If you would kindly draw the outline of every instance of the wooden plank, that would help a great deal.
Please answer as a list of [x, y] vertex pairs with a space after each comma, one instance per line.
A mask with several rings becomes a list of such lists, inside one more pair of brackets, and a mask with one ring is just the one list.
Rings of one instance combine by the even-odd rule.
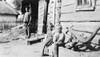
[[90, 11], [84, 12], [85, 11], [81, 12], [75, 12], [62, 14], [61, 17], [60, 21], [100, 21], [100, 16], [99, 18], [100, 12], [100, 11], [96, 11], [88, 12]]
[[[67, 1], [70, 3], [68, 5], [67, 2], [61, 2], [63, 3], [61, 4], [66, 3], [66, 5], [62, 5], [61, 14], [62, 12], [61, 17], [61, 21], [100, 21], [100, 16], [99, 18], [100, 12], [100, 2], [99, 4], [100, 1], [98, 0], [97, 1], [96, 7], [95, 11], [85, 11], [75, 12], [77, 9], [76, 8], [75, 4], [71, 4], [72, 2], [76, 3], [75, 2], [74, 0], [71, 2]], [[90, 10], [89, 9], [91, 10], [92, 8], [93, 7], [87, 8], [89, 7], [85, 8], [87, 7], [80, 9], [77, 10], [88, 10], [86, 9]]]
[[50, 21], [53, 25], [55, 21], [55, 0], [50, 0], [48, 10], [48, 16], [47, 21], [48, 25]]
[[45, 1], [43, 0], [44, 1], [40, 0], [39, 3], [39, 8], [38, 21], [38, 34], [42, 34], [43, 26], [44, 15], [45, 11], [44, 13], [45, 8], [44, 4], [45, 6]]
[[75, 0], [62, 0], [62, 6], [69, 5], [75, 3]]
[[55, 3], [55, 24], [59, 23], [60, 22], [61, 12], [61, 2], [63, 1], [59, 0], [56, 0]]
[[100, 26], [100, 22], [61, 22], [61, 25], [64, 25], [62, 26], [64, 31], [65, 29], [66, 31], [66, 27], [71, 27], [73, 25], [75, 26], [73, 28], [82, 32], [82, 31], [86, 32], [84, 31], [93, 32], [96, 27]]
[[45, 38], [45, 35], [41, 35], [41, 36], [32, 37], [29, 39], [27, 40], [30, 41], [34, 41], [41, 40]]
[[52, 57], [50, 56], [41, 56], [44, 57]]

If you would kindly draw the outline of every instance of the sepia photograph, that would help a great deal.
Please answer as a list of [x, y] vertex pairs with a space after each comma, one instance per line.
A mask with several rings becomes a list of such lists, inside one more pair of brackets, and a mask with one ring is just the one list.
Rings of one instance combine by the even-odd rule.
[[100, 57], [100, 0], [0, 0], [0, 57]]

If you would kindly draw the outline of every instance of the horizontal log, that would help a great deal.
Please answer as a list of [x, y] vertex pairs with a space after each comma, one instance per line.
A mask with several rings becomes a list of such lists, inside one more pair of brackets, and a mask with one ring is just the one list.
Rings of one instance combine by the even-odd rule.
[[66, 12], [68, 13], [64, 12], [65, 13], [61, 15], [61, 19], [59, 20], [64, 21], [100, 21], [100, 19], [99, 14], [100, 16], [100, 11], [90, 11], [84, 12], [85, 11], [81, 12], [68, 12], [70, 13]]
[[45, 38], [45, 35], [42, 35], [42, 36], [31, 37], [31, 38], [27, 40], [29, 41], [34, 41], [41, 40]]

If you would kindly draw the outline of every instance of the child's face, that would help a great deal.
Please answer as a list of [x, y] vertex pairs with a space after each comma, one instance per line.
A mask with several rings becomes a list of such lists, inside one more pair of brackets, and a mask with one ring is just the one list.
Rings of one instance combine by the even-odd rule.
[[62, 28], [58, 28], [54, 29], [57, 30], [55, 31], [61, 33], [62, 32]]
[[28, 8], [25, 8], [26, 11], [28, 11]]

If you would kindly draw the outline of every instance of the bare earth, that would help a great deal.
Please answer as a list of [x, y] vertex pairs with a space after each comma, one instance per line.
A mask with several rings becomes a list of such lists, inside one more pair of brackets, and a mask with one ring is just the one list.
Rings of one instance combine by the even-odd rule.
[[[0, 44], [0, 51], [1, 49], [0, 53], [0, 57], [41, 57], [41, 53], [43, 45], [43, 43], [42, 42], [30, 45], [26, 45], [23, 40], [18, 40], [14, 41], [7, 43]], [[64, 48], [60, 47], [60, 57], [100, 57], [100, 52], [99, 51], [97, 52], [75, 52]]]
[[31, 45], [27, 45], [21, 40], [16, 40], [18, 41], [9, 42], [11, 43], [0, 44], [0, 49], [1, 49], [0, 53], [0, 57], [41, 57], [41, 48], [42, 44], [41, 46], [42, 43], [39, 43]]
[[[43, 42], [41, 42], [35, 43], [31, 45], [27, 45], [25, 44], [25, 40], [21, 39], [16, 39], [18, 40], [14, 40], [10, 42], [6, 43], [0, 43], [0, 57], [43, 57], [41, 55], [43, 46]], [[70, 50], [69, 49], [60, 47], [59, 52], [59, 57], [100, 57], [100, 51], [86, 52], [77, 52]]]

